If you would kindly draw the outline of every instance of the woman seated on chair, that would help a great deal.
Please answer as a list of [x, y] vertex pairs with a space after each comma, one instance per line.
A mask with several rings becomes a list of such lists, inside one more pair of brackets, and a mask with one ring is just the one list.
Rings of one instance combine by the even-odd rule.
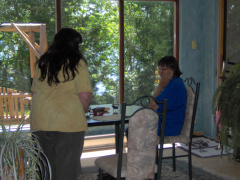
[[[179, 68], [178, 63], [174, 57], [172, 56], [165, 56], [158, 62], [159, 74], [161, 78], [161, 79], [157, 88], [154, 94], [153, 93], [153, 97], [155, 97], [157, 101], [162, 101], [165, 99], [169, 100], [168, 101], [167, 110], [167, 117], [165, 131], [165, 136], [175, 136], [180, 134], [184, 123], [187, 97], [187, 93], [186, 88], [183, 81], [180, 77], [181, 73], [182, 74]], [[162, 112], [162, 105], [158, 105], [153, 101], [151, 101], [149, 106], [154, 109], [158, 112]], [[161, 123], [161, 117], [159, 120], [158, 135], [160, 135]]]

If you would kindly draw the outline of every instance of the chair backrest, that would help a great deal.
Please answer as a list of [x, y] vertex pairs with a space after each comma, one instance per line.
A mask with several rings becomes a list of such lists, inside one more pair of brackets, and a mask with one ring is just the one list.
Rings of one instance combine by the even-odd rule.
[[192, 77], [190, 77], [185, 80], [187, 92], [187, 102], [186, 107], [184, 124], [181, 133], [181, 135], [184, 135], [190, 138], [188, 139], [191, 141], [194, 128], [194, 122], [195, 122], [197, 106], [199, 93], [200, 85], [200, 83], [196, 83]]
[[156, 150], [156, 146], [158, 142], [157, 131], [158, 127], [158, 123], [159, 117], [156, 112], [151, 109], [142, 109], [136, 113], [130, 118], [128, 128], [129, 133], [128, 134], [128, 142], [127, 165], [127, 172], [126, 179], [154, 179], [154, 173]]
[[[156, 153], [156, 146], [158, 142], [157, 139], [157, 132], [158, 122], [159, 116], [162, 116], [163, 122], [166, 122], [167, 104], [167, 99], [162, 102], [158, 102], [151, 96], [142, 96], [136, 100], [131, 104], [121, 103], [121, 124], [119, 144], [118, 165], [117, 178], [120, 179], [121, 175], [122, 162], [123, 152], [123, 142], [125, 126], [126, 112], [126, 107], [129, 106], [140, 105], [142, 108], [136, 110], [132, 115], [128, 115], [128, 118], [130, 118], [129, 137], [130, 146], [129, 153], [130, 151], [130, 156], [127, 161], [127, 169], [128, 176], [127, 174], [128, 179], [151, 179], [149, 178], [144, 178], [145, 176], [153, 178], [154, 174], [154, 168]], [[163, 104], [163, 109], [161, 113], [157, 113], [150, 108], [148, 108], [149, 103], [151, 98], [158, 104]], [[144, 133], [148, 131], [148, 136], [153, 136], [145, 139], [146, 134], [142, 134], [138, 136], [134, 137], [137, 132], [138, 135], [140, 131], [135, 131], [136, 129], [133, 130], [135, 132], [131, 132], [134, 126], [140, 128], [141, 125], [144, 130]], [[151, 145], [151, 152], [143, 153], [147, 151], [141, 149], [146, 146]], [[150, 159], [149, 156], [150, 153], [152, 157]], [[152, 162], [147, 164], [147, 161]], [[146, 170], [141, 169], [144, 167]], [[138, 141], [135, 144], [134, 141]], [[140, 148], [137, 154], [138, 148]], [[144, 155], [148, 155], [146, 158]], [[145, 173], [139, 173], [143, 171]], [[149, 158], [148, 160], [145, 159]]]

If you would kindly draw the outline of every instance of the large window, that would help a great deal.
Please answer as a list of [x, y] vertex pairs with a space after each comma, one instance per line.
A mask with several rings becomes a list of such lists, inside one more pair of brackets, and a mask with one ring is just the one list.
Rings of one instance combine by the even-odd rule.
[[[124, 1], [124, 6], [120, 7], [122, 4], [114, 0], [83, 0], [79, 1], [65, 0], [61, 0], [61, 27], [70, 27], [79, 31], [83, 36], [84, 41], [81, 48], [88, 62], [92, 82], [94, 90], [94, 96], [92, 104], [105, 104], [118, 103], [120, 100], [120, 94], [122, 93], [125, 102], [130, 102], [143, 95], [150, 95], [154, 91], [159, 79], [156, 69], [158, 60], [165, 55], [175, 55], [176, 49], [174, 45], [176, 42], [176, 20], [176, 1]], [[89, 129], [88, 135], [98, 133], [96, 134], [114, 133], [114, 127], [94, 127]], [[121, 55], [123, 55], [124, 63], [123, 67], [120, 66]], [[120, 47], [121, 40], [125, 45], [122, 53]], [[124, 83], [124, 89], [121, 89], [120, 84], [121, 79]], [[121, 26], [121, 16], [123, 17], [124, 25]], [[124, 30], [124, 35], [121, 34], [121, 27]], [[119, 73], [122, 67], [124, 74]], [[119, 12], [123, 8], [123, 12]]]
[[113, 102], [118, 93], [119, 85], [118, 81], [119, 73], [118, 74], [119, 66], [119, 30], [118, 7], [118, 2], [116, 1], [96, 0], [92, 1], [86, 0], [77, 1], [67, 0], [62, 0], [61, 3], [62, 10], [61, 11], [62, 27], [69, 27], [73, 28], [77, 30], [82, 34], [83, 38], [83, 43], [81, 47], [80, 47], [84, 55], [88, 62], [89, 69], [91, 74], [92, 85], [93, 85], [94, 96], [92, 104], [104, 104]]
[[[119, 26], [119, 2], [112, 0], [96, 0], [92, 1], [86, 0], [77, 1], [67, 0], [61, 0], [61, 17], [62, 23], [61, 27], [71, 27], [80, 31], [83, 36], [84, 42], [81, 48], [89, 64], [94, 92], [93, 104], [103, 104], [116, 102], [120, 102], [120, 91], [119, 82], [121, 78], [119, 72], [120, 68], [124, 68], [124, 100], [129, 103], [139, 96], [153, 94], [157, 80], [156, 74], [156, 66], [159, 59], [164, 56], [174, 54], [175, 10], [175, 1], [124, 1], [124, 27]], [[124, 39], [124, 43], [124, 67], [119, 67], [119, 53], [119, 42]], [[124, 36], [120, 36], [119, 28], [124, 28]]]
[[[154, 90], [159, 78], [156, 71], [157, 63], [160, 58], [166, 55], [176, 55], [177, 20], [176, 15], [178, 0], [160, 1], [162, 0], [138, 1], [124, 0], [22, 0], [0, 0], [1, 5], [0, 10], [0, 22], [9, 23], [45, 23], [46, 27], [48, 44], [52, 41], [58, 27], [67, 27], [74, 28], [82, 34], [83, 38], [83, 43], [80, 47], [88, 62], [94, 93], [93, 104], [119, 103], [122, 97], [126, 102], [130, 102], [143, 95], [150, 95]], [[0, 32], [0, 86], [14, 89], [25, 92], [30, 92], [31, 83], [30, 78], [29, 50], [28, 46], [18, 34], [17, 32]], [[40, 41], [37, 33], [35, 36], [36, 42]], [[124, 43], [124, 49], [119, 48]], [[125, 87], [121, 89], [122, 81]], [[120, 63], [124, 60], [124, 66]], [[112, 130], [106, 132], [114, 131]]]
[[[173, 55], [174, 48], [175, 8], [175, 1], [124, 1], [124, 27], [119, 26], [119, 2], [114, 0], [83, 0], [79, 1], [71, 0], [61, 0], [61, 11], [62, 27], [70, 27], [80, 31], [83, 36], [84, 42], [81, 48], [89, 64], [94, 92], [94, 97], [93, 104], [98, 104], [119, 102], [120, 91], [119, 84], [119, 58], [119, 42], [124, 38], [124, 99], [128, 102], [142, 95], [151, 94], [154, 89], [154, 82], [156, 82], [156, 64], [159, 59], [166, 55]], [[0, 65], [1, 86], [16, 89], [20, 91], [29, 92], [30, 88], [29, 47], [16, 32], [0, 32]], [[0, 10], [0, 22], [12, 23], [46, 23], [48, 45], [52, 40], [56, 30], [55, 10], [56, 0], [38, 0], [34, 1], [30, 0], [0, 0], [1, 4]], [[120, 37], [119, 28], [124, 28], [124, 36]], [[35, 35], [36, 43], [39, 39], [38, 33]]]

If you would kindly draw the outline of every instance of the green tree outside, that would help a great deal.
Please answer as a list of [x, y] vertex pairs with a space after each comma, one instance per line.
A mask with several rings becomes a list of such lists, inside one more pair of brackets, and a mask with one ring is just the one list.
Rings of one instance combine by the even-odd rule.
[[[149, 1], [125, 1], [124, 11], [125, 51], [125, 71], [125, 101], [130, 102], [140, 96], [152, 94], [155, 88], [154, 82], [156, 81], [156, 66], [159, 59], [164, 56], [173, 54], [173, 45], [174, 11], [173, 2]], [[88, 62], [94, 93], [93, 104], [101, 104], [117, 102], [119, 99], [119, 6], [118, 1], [94, 0], [62, 0], [62, 27], [67, 27], [74, 28], [82, 34], [84, 42], [80, 47]], [[7, 32], [0, 32], [0, 82], [1, 86], [11, 88], [25, 92], [30, 92], [30, 78], [29, 55], [29, 49], [27, 45], [17, 33]], [[51, 42], [55, 33], [55, 0], [0, 0], [1, 5], [0, 10], [0, 22], [13, 23], [45, 23], [46, 25], [48, 44]], [[39, 37], [36, 33], [36, 40], [38, 43]]]

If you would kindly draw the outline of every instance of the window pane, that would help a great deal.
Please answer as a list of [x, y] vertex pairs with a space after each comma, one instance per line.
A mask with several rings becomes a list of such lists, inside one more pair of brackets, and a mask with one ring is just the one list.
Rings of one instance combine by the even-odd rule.
[[[118, 1], [94, 0], [80, 0], [76, 1], [68, 0], [62, 0], [61, 9], [62, 7], [62, 27], [69, 27], [77, 30], [83, 35], [83, 42], [81, 49], [88, 62], [92, 82], [94, 90], [94, 96], [92, 104], [110, 104], [114, 102], [119, 102], [119, 6]], [[154, 82], [156, 78], [155, 72], [157, 62], [163, 55], [173, 55], [173, 25], [174, 13], [173, 2], [147, 1], [125, 1], [124, 13], [125, 49], [125, 98], [127, 103], [142, 95], [152, 92], [154, 88]], [[89, 128], [89, 135], [94, 133], [101, 134], [114, 132], [113, 127], [104, 129], [104, 127]]]
[[144, 95], [152, 95], [152, 91], [153, 92], [158, 81], [157, 73], [156, 69], [158, 61], [164, 56], [169, 55], [173, 55], [173, 48], [174, 26], [174, 2], [146, 1], [125, 1], [124, 14], [124, 26], [125, 40], [124, 44], [125, 48], [125, 55], [124, 59], [125, 71], [125, 76], [124, 83], [125, 89], [124, 93], [126, 102], [133, 102], [137, 98]]
[[119, 72], [118, 74], [119, 68], [119, 34], [118, 5], [118, 1], [95, 0], [91, 1], [87, 0], [76, 1], [68, 0], [62, 0], [62, 27], [68, 27], [73, 28], [77, 30], [82, 34], [83, 38], [83, 43], [80, 48], [88, 62], [93, 88], [94, 95], [92, 104], [102, 104], [113, 103], [118, 96], [119, 86]]
[[[227, 12], [226, 10], [227, 16], [226, 35], [226, 59], [227, 61], [232, 63], [236, 63], [240, 62], [239, 55], [240, 57], [240, 38], [239, 34], [240, 30], [240, 2], [238, 1], [232, 0], [228, 0], [227, 3]], [[227, 64], [226, 70], [229, 71], [233, 66], [233, 64]]]
[[[62, 27], [69, 27], [81, 32], [83, 39], [83, 43], [80, 47], [88, 63], [90, 74], [91, 72], [91, 79], [93, 87], [93, 98], [92, 105], [101, 104], [111, 104], [115, 101], [118, 102], [119, 84], [119, 22], [118, 15], [119, 17], [118, 3], [117, 1], [95, 0], [91, 1], [87, 0], [74, 1], [70, 0], [62, 0]], [[87, 135], [105, 134], [114, 133], [114, 126], [99, 126], [95, 127], [90, 127]]]
[[[23, 38], [16, 32], [5, 32], [1, 31], [0, 34], [0, 82], [1, 86], [13, 89], [24, 92], [30, 92], [31, 85], [30, 80], [31, 76], [30, 71], [30, 60], [29, 49], [28, 45], [24, 42]], [[47, 36], [48, 42], [51, 42], [53, 37], [55, 33], [55, 0], [4, 0], [0, 0], [1, 5], [0, 8], [0, 22], [9, 23], [45, 23], [46, 25]], [[39, 43], [39, 33], [35, 33], [35, 42]]]

